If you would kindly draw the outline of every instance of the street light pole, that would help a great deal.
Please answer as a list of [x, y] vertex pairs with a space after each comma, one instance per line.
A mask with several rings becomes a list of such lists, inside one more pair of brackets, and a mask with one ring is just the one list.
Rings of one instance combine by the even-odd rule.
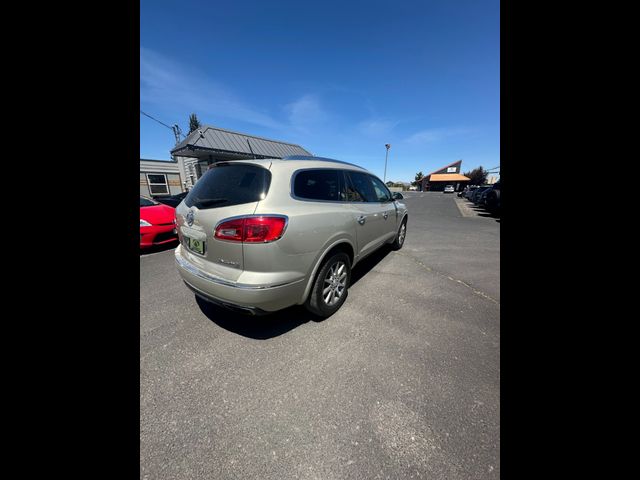
[[387, 165], [388, 153], [391, 146], [390, 144], [385, 144], [386, 149], [385, 166], [384, 175], [384, 179], [383, 181], [386, 185], [386, 175]]

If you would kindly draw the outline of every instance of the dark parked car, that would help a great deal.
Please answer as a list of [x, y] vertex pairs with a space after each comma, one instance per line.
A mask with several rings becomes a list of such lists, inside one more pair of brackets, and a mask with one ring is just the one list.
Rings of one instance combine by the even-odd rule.
[[181, 202], [188, 194], [190, 192], [183, 192], [178, 194], [170, 196], [162, 197], [156, 197], [155, 200], [163, 204], [176, 208]]
[[473, 186], [469, 186], [465, 193], [463, 195], [465, 199], [471, 200], [473, 193], [477, 190], [478, 186], [472, 185]]
[[492, 212], [499, 212], [501, 204], [500, 201], [500, 180], [494, 184], [492, 188], [486, 192], [484, 203], [486, 209]]
[[474, 191], [470, 199], [474, 204], [478, 204], [482, 193], [484, 193], [488, 188], [489, 190], [490, 186], [482, 186], [474, 190]]
[[487, 194], [492, 190], [492, 187], [489, 187], [478, 195], [477, 204], [484, 207], [486, 203]]

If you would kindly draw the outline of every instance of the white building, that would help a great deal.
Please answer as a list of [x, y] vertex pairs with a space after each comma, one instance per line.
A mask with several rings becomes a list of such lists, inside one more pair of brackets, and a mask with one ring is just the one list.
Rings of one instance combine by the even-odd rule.
[[153, 197], [173, 195], [183, 192], [185, 188], [183, 181], [184, 176], [181, 172], [180, 166], [176, 160], [162, 160], [140, 159], [140, 195], [148, 197]]

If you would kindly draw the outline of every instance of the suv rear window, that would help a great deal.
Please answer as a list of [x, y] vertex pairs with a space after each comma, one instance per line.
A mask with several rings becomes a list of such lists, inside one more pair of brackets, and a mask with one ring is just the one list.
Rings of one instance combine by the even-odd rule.
[[304, 170], [297, 173], [294, 181], [293, 192], [296, 197], [305, 199], [331, 201], [341, 201], [340, 190], [341, 190], [339, 170], [317, 169], [315, 170]]
[[223, 164], [210, 168], [204, 176], [200, 178], [184, 200], [185, 204], [189, 207], [195, 206], [201, 209], [235, 205], [259, 201], [265, 198], [269, 189], [271, 178], [270, 171], [260, 166], [249, 164], [237, 163], [233, 164]]

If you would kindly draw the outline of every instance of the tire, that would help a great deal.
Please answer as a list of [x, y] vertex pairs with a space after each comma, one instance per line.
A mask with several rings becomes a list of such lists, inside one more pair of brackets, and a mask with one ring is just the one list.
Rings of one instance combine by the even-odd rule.
[[[340, 251], [324, 261], [317, 275], [307, 300], [305, 306], [309, 311], [321, 318], [327, 318], [336, 312], [347, 299], [351, 276], [351, 263], [348, 255]], [[329, 291], [324, 295], [325, 289]], [[330, 301], [325, 301], [326, 297]]]
[[406, 229], [407, 221], [406, 216], [400, 225], [398, 232], [394, 241], [391, 245], [392, 250], [396, 251], [401, 249], [403, 245], [406, 238]]

